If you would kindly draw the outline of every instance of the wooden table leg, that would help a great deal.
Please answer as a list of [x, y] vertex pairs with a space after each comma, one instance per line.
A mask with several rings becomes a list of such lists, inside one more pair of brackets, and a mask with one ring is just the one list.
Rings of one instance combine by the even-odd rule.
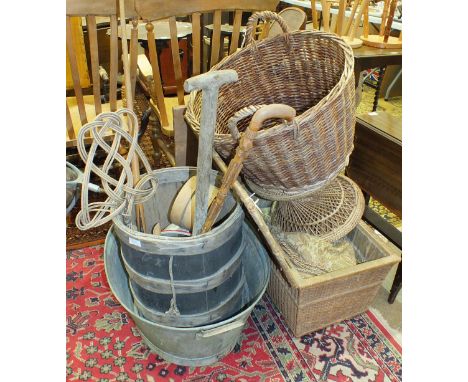
[[372, 110], [374, 113], [377, 109], [379, 96], [380, 94], [380, 90], [385, 72], [386, 68], [386, 66], [382, 66], [379, 70], [379, 76], [375, 93], [374, 101], [373, 106], [373, 110]]
[[402, 262], [400, 262], [398, 266], [397, 270], [391, 289], [388, 299], [388, 302], [391, 304], [395, 301], [396, 297], [401, 289], [402, 285]]
[[370, 194], [369, 194], [363, 190], [362, 190], [365, 202], [365, 205], [368, 206], [370, 201]]
[[361, 72], [362, 71], [360, 63], [355, 61], [354, 69], [355, 83], [355, 88], [359, 85], [359, 81]]

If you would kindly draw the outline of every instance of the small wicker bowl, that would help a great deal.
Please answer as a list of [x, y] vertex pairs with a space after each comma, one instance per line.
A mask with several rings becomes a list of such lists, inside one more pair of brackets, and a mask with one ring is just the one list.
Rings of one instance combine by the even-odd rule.
[[322, 239], [329, 241], [333, 241], [338, 240], [350, 232], [359, 222], [363, 214], [365, 205], [364, 198], [360, 189], [352, 180], [342, 175], [340, 175], [322, 189], [304, 198], [287, 201], [283, 201], [275, 202], [272, 207], [271, 218], [272, 225], [285, 232], [306, 232]]

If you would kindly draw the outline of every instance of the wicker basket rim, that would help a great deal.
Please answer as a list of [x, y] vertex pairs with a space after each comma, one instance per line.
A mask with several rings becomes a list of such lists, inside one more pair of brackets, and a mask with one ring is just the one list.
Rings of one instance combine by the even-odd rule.
[[[298, 30], [288, 34], [293, 35], [298, 35], [302, 36], [309, 35], [313, 35], [316, 37], [326, 37], [340, 44], [345, 52], [345, 58], [344, 69], [338, 81], [328, 94], [324, 97], [316, 104], [295, 117], [293, 123], [280, 123], [272, 126], [265, 130], [260, 130], [257, 134], [256, 140], [262, 138], [267, 134], [270, 137], [292, 131], [297, 127], [299, 132], [302, 122], [312, 116], [324, 110], [323, 104], [331, 102], [340, 95], [343, 84], [351, 80], [354, 73], [354, 57], [352, 48], [339, 36], [329, 33], [321, 31], [314, 31], [310, 30], [302, 31]], [[251, 45], [226, 57], [209, 70], [216, 70], [221, 66], [235, 59], [239, 56], [245, 53], [248, 48], [253, 49]], [[271, 44], [276, 40], [281, 40], [285, 41], [284, 35], [278, 35], [255, 43], [259, 47], [267, 44]], [[215, 136], [222, 138], [230, 137], [234, 142], [235, 140], [230, 133], [216, 133]], [[188, 104], [193, 104], [199, 91], [195, 91], [190, 94], [190, 100]], [[195, 128], [199, 131], [199, 124]], [[192, 110], [189, 107], [187, 111]]]
[[[349, 184], [352, 188], [353, 192], [353, 197], [355, 205], [360, 207], [361, 201], [361, 196], [359, 187], [353, 182], [348, 178], [344, 176], [339, 175], [333, 180], [337, 183], [335, 184], [340, 187], [341, 194], [341, 198], [344, 199], [345, 195], [343, 184], [345, 183]], [[334, 210], [329, 211], [328, 215], [324, 216], [319, 220], [316, 220], [308, 223], [304, 222], [300, 223], [306, 226], [313, 226], [322, 223], [338, 213], [341, 206], [337, 206]], [[292, 200], [287, 202], [294, 204], [297, 203], [307, 203], [306, 201], [299, 199], [297, 200]], [[354, 210], [353, 213], [349, 215], [343, 225], [348, 224], [348, 222], [354, 218]], [[283, 215], [282, 218], [289, 223], [295, 223], [295, 221]], [[273, 203], [274, 208], [278, 206], [278, 201]], [[305, 198], [309, 198], [314, 195], [312, 195]], [[360, 210], [356, 207], [356, 211]], [[320, 192], [323, 188], [319, 190]]]

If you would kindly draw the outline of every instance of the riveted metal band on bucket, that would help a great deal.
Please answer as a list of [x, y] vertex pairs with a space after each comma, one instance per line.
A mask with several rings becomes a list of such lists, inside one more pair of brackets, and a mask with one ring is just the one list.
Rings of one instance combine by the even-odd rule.
[[192, 327], [197, 326], [218, 320], [223, 317], [238, 310], [242, 307], [242, 289], [244, 288], [246, 280], [244, 272], [242, 272], [241, 280], [237, 286], [227, 298], [217, 306], [209, 310], [199, 314], [179, 315], [175, 315], [164, 312], [160, 312], [149, 308], [142, 303], [138, 298], [130, 281], [130, 289], [134, 298], [134, 303], [135, 307], [140, 313], [144, 317], [150, 320], [158, 323], [185, 327], [190, 326]]
[[[241, 263], [241, 256], [245, 248], [246, 244], [244, 237], [242, 235], [242, 241], [237, 251], [227, 263], [216, 272], [205, 277], [196, 279], [174, 280], [173, 284], [175, 288], [175, 292], [179, 294], [185, 294], [201, 292], [215, 288], [221, 284], [233, 274]], [[127, 262], [123, 253], [122, 254], [123, 262], [131, 280], [135, 282], [143, 288], [152, 292], [163, 294], [172, 294], [171, 280], [152, 277], [143, 275], [132, 268]]]

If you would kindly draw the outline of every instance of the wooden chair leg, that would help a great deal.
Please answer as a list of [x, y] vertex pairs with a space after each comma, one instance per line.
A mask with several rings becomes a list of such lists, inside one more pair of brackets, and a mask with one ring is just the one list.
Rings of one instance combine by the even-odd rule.
[[185, 106], [177, 106], [173, 108], [174, 133], [175, 153], [175, 166], [187, 166], [187, 139], [188, 127], [184, 119], [183, 114], [185, 110]]
[[198, 146], [197, 138], [186, 122], [183, 115], [187, 106], [177, 106], [173, 108], [174, 122], [174, 133], [175, 155], [175, 166], [196, 166], [197, 162]]
[[[175, 166], [175, 161], [173, 153], [171, 153], [170, 145], [167, 145], [162, 137], [161, 122], [158, 116], [156, 116], [156, 122], [153, 127], [150, 131], [150, 136], [153, 147], [154, 154], [153, 157], [156, 166], [159, 167], [160, 162], [162, 154], [162, 152], [169, 162], [171, 166]], [[154, 113], [152, 113], [152, 117], [154, 117]]]
[[391, 289], [388, 299], [388, 303], [393, 304], [398, 294], [402, 287], [402, 262], [400, 262], [398, 266], [397, 270]]

